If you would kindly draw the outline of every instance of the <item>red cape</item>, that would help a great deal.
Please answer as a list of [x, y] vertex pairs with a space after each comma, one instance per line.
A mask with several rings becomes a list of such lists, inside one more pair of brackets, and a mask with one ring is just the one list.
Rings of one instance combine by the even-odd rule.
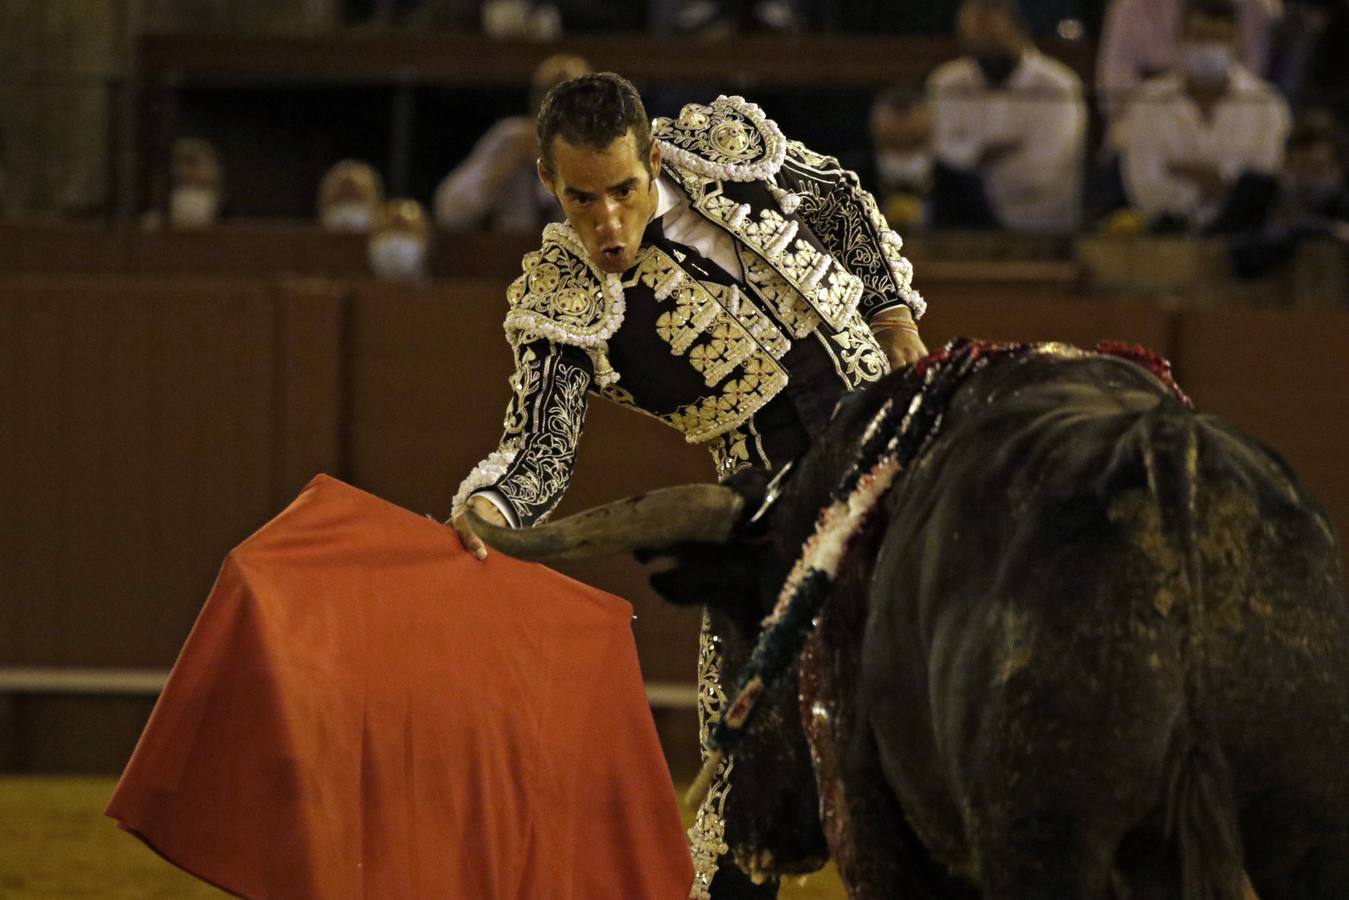
[[692, 868], [670, 777], [647, 705], [630, 626], [631, 605], [545, 568], [492, 553], [484, 564], [467, 555], [450, 529], [321, 475], [285, 511], [228, 555], [106, 812], [174, 864], [230, 892], [257, 898], [539, 898], [584, 900], [687, 897]]

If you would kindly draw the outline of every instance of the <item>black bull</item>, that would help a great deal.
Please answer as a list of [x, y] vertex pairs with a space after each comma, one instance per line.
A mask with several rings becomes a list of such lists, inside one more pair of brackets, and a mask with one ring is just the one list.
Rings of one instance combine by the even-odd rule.
[[[728, 839], [742, 868], [765, 875], [811, 871], [832, 854], [852, 897], [1181, 898], [1349, 898], [1349, 621], [1339, 549], [1326, 515], [1280, 458], [1227, 424], [1184, 408], [1151, 372], [1117, 357], [1042, 354], [1003, 360], [971, 376], [952, 398], [937, 436], [901, 477], [851, 548], [796, 670], [770, 690], [738, 750], [726, 816]], [[671, 488], [527, 532], [491, 532], [489, 540], [513, 554], [542, 559], [652, 546], [677, 559], [674, 568], [652, 579], [664, 595], [707, 603], [726, 648], [725, 679], [733, 678], [867, 420], [906, 383], [893, 376], [847, 403], [794, 472], [764, 521], [744, 521], [763, 497], [762, 480], [751, 476], [727, 487]]]

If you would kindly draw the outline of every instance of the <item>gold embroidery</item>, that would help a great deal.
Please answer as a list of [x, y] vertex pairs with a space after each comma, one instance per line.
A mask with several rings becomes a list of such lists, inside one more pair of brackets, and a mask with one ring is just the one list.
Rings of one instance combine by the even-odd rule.
[[795, 338], [802, 338], [819, 328], [821, 317], [807, 304], [798, 291], [791, 287], [771, 265], [758, 255], [742, 250], [740, 256], [747, 282], [774, 312], [777, 317]]
[[670, 306], [656, 318], [657, 334], [669, 344], [674, 355], [687, 355], [693, 368], [704, 376], [705, 383], [710, 387], [717, 385], [737, 367], [756, 352], [766, 352], [774, 358], [781, 358], [790, 348], [790, 342], [773, 321], [753, 304], [741, 301], [738, 288], [701, 282], [691, 277], [662, 250], [652, 247], [642, 250], [634, 277], [628, 284], [640, 281], [655, 291], [658, 303]]
[[[717, 859], [729, 851], [725, 838], [725, 805], [730, 789], [729, 779], [733, 768], [734, 757], [725, 758], [714, 774], [708, 793], [698, 811], [694, 825], [688, 831], [695, 873], [689, 896], [693, 900], [710, 900], [710, 885], [717, 869]], [[700, 634], [698, 662], [698, 713], [701, 756], [705, 759], [709, 753], [711, 729], [726, 707], [727, 698], [720, 682], [721, 654], [719, 639], [712, 632], [708, 615], [704, 612]]]
[[804, 239], [797, 239], [798, 223], [769, 208], [760, 209], [756, 218], [747, 205], [734, 203], [717, 184], [710, 192], [692, 194], [694, 207], [729, 231], [748, 249], [774, 267], [783, 279], [805, 299], [828, 325], [839, 329], [856, 308], [864, 289], [861, 279], [847, 272], [833, 259]]
[[717, 395], [703, 398], [682, 408], [670, 416], [672, 424], [684, 433], [688, 442], [699, 443], [717, 436], [735, 427], [761, 408], [787, 385], [787, 372], [771, 357], [757, 355], [749, 358], [740, 369], [739, 377], [726, 381]]
[[667, 159], [681, 168], [718, 180], [751, 181], [770, 179], [781, 167], [787, 146], [781, 131], [757, 106], [737, 96], [719, 96], [710, 105], [690, 104], [683, 107], [677, 119], [659, 118], [653, 121], [652, 132]]
[[836, 370], [852, 390], [878, 380], [890, 371], [888, 361], [872, 333], [859, 313], [855, 312], [846, 323], [844, 329], [826, 336], [824, 332], [819, 333], [821, 343], [834, 361]]
[[715, 466], [717, 481], [723, 482], [736, 473], [752, 466], [749, 453], [749, 442], [750, 436], [742, 425], [712, 440], [708, 445]]
[[526, 254], [521, 262], [525, 273], [509, 285], [507, 296], [510, 306], [508, 317], [542, 319], [579, 335], [589, 335], [601, 328], [605, 303], [603, 287], [585, 260], [579, 258], [558, 243], [546, 242], [542, 249]]

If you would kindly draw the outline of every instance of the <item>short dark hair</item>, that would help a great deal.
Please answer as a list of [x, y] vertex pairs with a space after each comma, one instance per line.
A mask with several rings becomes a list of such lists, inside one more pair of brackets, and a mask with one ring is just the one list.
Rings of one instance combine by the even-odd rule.
[[1186, 0], [1183, 7], [1184, 17], [1198, 16], [1203, 18], [1227, 22], [1234, 24], [1239, 24], [1239, 13], [1235, 0]]
[[562, 83], [549, 90], [542, 103], [537, 118], [537, 131], [541, 155], [546, 169], [552, 170], [552, 145], [554, 138], [560, 136], [570, 144], [597, 150], [605, 149], [629, 131], [633, 132], [639, 157], [648, 169], [651, 141], [650, 122], [638, 91], [628, 80], [612, 72], [591, 73]]

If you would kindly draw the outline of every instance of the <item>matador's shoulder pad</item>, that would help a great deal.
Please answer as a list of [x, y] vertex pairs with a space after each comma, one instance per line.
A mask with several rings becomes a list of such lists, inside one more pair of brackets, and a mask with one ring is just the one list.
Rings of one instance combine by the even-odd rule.
[[676, 120], [664, 116], [652, 122], [652, 136], [660, 142], [664, 161], [707, 178], [727, 181], [758, 181], [772, 178], [781, 166], [787, 149], [787, 142], [777, 124], [766, 117], [759, 107], [739, 96], [721, 95], [708, 104], [685, 104]]
[[622, 323], [625, 309], [622, 284], [617, 275], [602, 272], [590, 263], [583, 245], [572, 227], [565, 223], [553, 223], [544, 228], [541, 249], [525, 254], [522, 263], [523, 272], [507, 290], [508, 309], [505, 324], [506, 335], [513, 342], [540, 337], [602, 353], [608, 340]]

